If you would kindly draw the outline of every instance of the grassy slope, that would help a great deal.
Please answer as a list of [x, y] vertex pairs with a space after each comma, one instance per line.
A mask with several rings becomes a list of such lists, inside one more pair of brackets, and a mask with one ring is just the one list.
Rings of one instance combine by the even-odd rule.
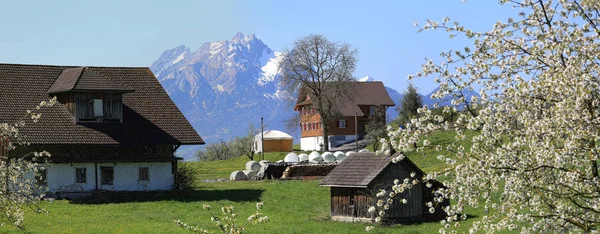
[[[208, 213], [202, 210], [202, 203], [210, 204], [217, 213], [220, 206], [233, 205], [240, 213], [240, 222], [254, 211], [255, 201], [265, 201], [264, 213], [270, 217], [271, 223], [247, 226], [247, 232], [252, 233], [359, 233], [364, 231], [366, 224], [358, 224], [335, 222], [329, 221], [329, 188], [318, 186], [319, 181], [313, 181], [250, 181], [240, 182], [198, 183], [197, 190], [187, 195], [170, 193], [142, 198], [135, 202], [129, 202], [106, 204], [75, 204], [68, 201], [41, 202], [40, 206], [47, 209], [51, 214], [45, 215], [29, 213], [25, 222], [28, 231], [35, 233], [187, 233], [184, 230], [174, 225], [173, 220], [179, 219], [192, 225], [197, 225], [216, 232], [216, 227], [210, 222]], [[209, 162], [195, 162], [190, 164], [199, 169], [198, 179], [228, 178], [230, 171], [243, 169], [248, 158], [240, 157], [233, 160]], [[390, 227], [378, 228], [374, 233], [436, 233], [440, 226], [439, 222], [410, 225], [399, 225]], [[432, 152], [425, 152], [428, 156], [423, 157], [416, 153], [409, 155], [411, 159], [426, 171], [435, 170], [445, 167]], [[471, 222], [481, 216], [480, 210], [467, 210], [468, 215], [477, 216], [463, 224], [459, 232], [464, 232]], [[453, 133], [441, 133], [432, 137], [432, 142], [453, 140]], [[265, 155], [265, 159], [275, 161], [283, 158], [286, 153], [270, 153]], [[18, 234], [16, 230], [0, 226], [0, 232], [10, 231]]]

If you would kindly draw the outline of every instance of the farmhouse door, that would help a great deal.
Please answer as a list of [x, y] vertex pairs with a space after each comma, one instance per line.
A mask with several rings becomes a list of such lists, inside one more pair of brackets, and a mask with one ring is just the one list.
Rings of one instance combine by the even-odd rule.
[[100, 166], [101, 178], [101, 189], [104, 190], [114, 190], [114, 167], [110, 166], [102, 166], [101, 168]]

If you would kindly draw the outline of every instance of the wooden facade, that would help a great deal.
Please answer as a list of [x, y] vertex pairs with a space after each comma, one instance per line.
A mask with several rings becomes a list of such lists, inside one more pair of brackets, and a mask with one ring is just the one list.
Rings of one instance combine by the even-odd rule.
[[264, 152], [291, 152], [293, 149], [293, 140], [291, 139], [268, 139], [270, 140], [265, 139], [263, 144], [264, 144], [263, 148]]
[[[342, 162], [321, 181], [320, 185], [331, 187], [330, 208], [332, 220], [343, 221], [372, 221], [378, 214], [368, 212], [369, 208], [376, 205], [379, 198], [375, 197], [382, 189], [388, 192], [392, 189], [394, 180], [403, 181], [408, 178], [411, 183], [415, 179], [420, 181], [426, 174], [407, 158], [397, 163], [392, 163], [391, 158], [399, 156], [400, 152], [390, 156], [378, 156], [372, 153], [355, 153]], [[385, 211], [385, 216], [381, 217], [385, 223], [408, 223], [443, 219], [446, 215], [442, 208], [449, 205], [448, 199], [436, 206], [435, 214], [430, 214], [429, 209], [425, 204], [434, 200], [434, 191], [444, 187], [440, 182], [430, 180], [431, 188], [427, 188], [423, 183], [419, 182], [403, 192], [396, 195], [389, 209]], [[406, 199], [406, 205], [401, 201]], [[388, 196], [381, 198], [387, 200]]]
[[[75, 122], [122, 122], [123, 118], [123, 109], [122, 92], [66, 92], [58, 95], [57, 100], [64, 105], [71, 115]], [[104, 116], [93, 116], [93, 106], [92, 101], [95, 99], [101, 99], [103, 103], [103, 108]]]
[[45, 151], [49, 152], [52, 156], [47, 160], [55, 163], [76, 162], [137, 162], [141, 161], [150, 162], [169, 162], [175, 160], [174, 152], [177, 146], [169, 145], [132, 145], [128, 146], [122, 145], [31, 145], [27, 146], [19, 146], [8, 152], [10, 157], [22, 157], [32, 152], [36, 152]]
[[[374, 214], [368, 212], [369, 207], [376, 205], [377, 200], [376, 195], [380, 189], [385, 189], [389, 191], [395, 179], [403, 180], [405, 178], [411, 178], [409, 173], [416, 172], [415, 178], [420, 178], [424, 175], [419, 170], [415, 170], [411, 165], [403, 163], [389, 164], [366, 188], [331, 186], [331, 217], [338, 217], [367, 218], [375, 218]], [[424, 199], [424, 186], [420, 183], [409, 190], [395, 197], [391, 207], [386, 213], [385, 218], [390, 221], [404, 222], [417, 220], [421, 218], [423, 214]], [[407, 204], [402, 204], [401, 199], [407, 199]]]
[[370, 194], [370, 191], [364, 188], [333, 187], [331, 189], [331, 213], [332, 217], [337, 216], [359, 218], [375, 218], [375, 214], [368, 212], [369, 207], [375, 205], [376, 201], [374, 198], [374, 194]]

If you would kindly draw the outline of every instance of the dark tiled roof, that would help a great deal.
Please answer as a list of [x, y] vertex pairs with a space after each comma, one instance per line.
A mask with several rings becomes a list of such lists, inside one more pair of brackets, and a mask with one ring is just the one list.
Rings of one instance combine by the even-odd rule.
[[48, 90], [47, 93], [51, 94], [69, 91], [115, 91], [128, 92], [134, 90], [100, 73], [97, 68], [78, 67], [76, 68], [72, 68], [64, 69]]
[[72, 68], [64, 69], [57, 78], [47, 92], [50, 93], [57, 93], [72, 90], [75, 85], [77, 82], [83, 71], [84, 67], [75, 67], [77, 68]]
[[[383, 156], [378, 156], [373, 153], [356, 153], [349, 156], [347, 159], [343, 161], [321, 181], [320, 185], [326, 186], [347, 187], [366, 187], [381, 173], [390, 165], [392, 157], [396, 157], [400, 154], [398, 152], [391, 157]], [[412, 161], [405, 157], [403, 160], [397, 163], [406, 163], [413, 167], [422, 174], [425, 173], [417, 167]]]
[[[88, 78], [106, 77], [113, 81], [135, 91], [123, 94], [123, 123], [82, 123], [76, 124], [64, 105], [58, 103], [52, 107], [41, 109], [42, 116], [38, 123], [27, 123], [20, 133], [26, 136], [29, 142], [33, 144], [70, 144], [115, 145], [166, 144], [174, 145], [185, 144], [203, 144], [204, 142], [174, 104], [150, 70], [142, 67], [135, 68], [115, 67], [89, 67], [81, 71], [76, 67], [36, 65], [0, 64], [0, 111], [0, 123], [12, 123], [21, 119], [24, 115], [26, 110], [33, 108], [42, 101], [51, 98], [47, 93], [51, 86], [59, 90], [72, 85], [72, 81], [78, 72], [85, 74], [85, 70], [90, 70]], [[64, 82], [60, 85], [55, 82], [60, 75]]]
[[[340, 99], [336, 99], [336, 106], [339, 112], [343, 116], [354, 116], [356, 114], [360, 116], [365, 115], [361, 110], [359, 106], [363, 105], [372, 106], [394, 106], [395, 104], [389, 95], [382, 82], [378, 81], [373, 82], [352, 82], [349, 91], [350, 95], [348, 98]], [[298, 100], [297, 106], [308, 104], [305, 100]]]

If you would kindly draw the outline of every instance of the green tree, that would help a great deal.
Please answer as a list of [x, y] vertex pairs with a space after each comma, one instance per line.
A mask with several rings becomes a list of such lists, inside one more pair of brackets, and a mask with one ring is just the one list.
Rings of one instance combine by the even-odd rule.
[[395, 108], [400, 113], [396, 121], [399, 126], [404, 126], [412, 118], [416, 117], [418, 114], [417, 110], [423, 106], [421, 96], [417, 92], [415, 87], [410, 82], [405, 92], [402, 100], [400, 105]]
[[387, 137], [386, 113], [385, 107], [377, 106], [374, 114], [370, 116], [367, 123], [365, 126], [366, 135], [364, 138], [373, 142], [373, 148], [378, 149], [380, 145], [379, 140]]

